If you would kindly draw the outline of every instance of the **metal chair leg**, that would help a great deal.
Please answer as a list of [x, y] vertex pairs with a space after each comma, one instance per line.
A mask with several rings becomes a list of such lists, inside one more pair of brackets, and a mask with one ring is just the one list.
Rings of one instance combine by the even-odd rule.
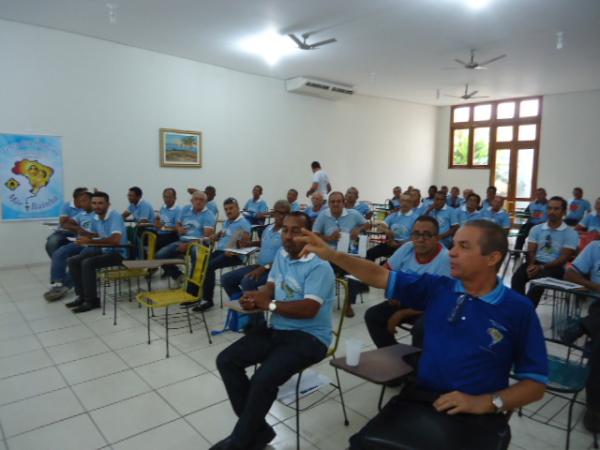
[[169, 358], [169, 336], [168, 317], [168, 305], [165, 309], [165, 320], [166, 340], [166, 358]]
[[343, 413], [344, 417], [344, 425], [347, 426], [349, 425], [349, 419], [348, 421], [343, 395], [339, 373], [337, 368], [335, 368], [335, 370], [337, 386], [338, 391], [339, 391], [342, 408]]
[[151, 342], [150, 325], [150, 308], [147, 307], [147, 322], [148, 340], [148, 344], [152, 343]]
[[297, 450], [300, 450], [300, 397], [299, 392], [302, 374], [302, 371], [298, 373], [298, 378], [296, 386], [296, 438]]
[[185, 305], [186, 314], [188, 323], [189, 330], [191, 334], [193, 333], [191, 321], [189, 309], [189, 305]]
[[212, 340], [210, 332], [208, 326], [205, 316], [204, 311], [201, 311], [202, 320], [204, 323], [205, 330], [209, 341], [209, 344], [212, 344]]

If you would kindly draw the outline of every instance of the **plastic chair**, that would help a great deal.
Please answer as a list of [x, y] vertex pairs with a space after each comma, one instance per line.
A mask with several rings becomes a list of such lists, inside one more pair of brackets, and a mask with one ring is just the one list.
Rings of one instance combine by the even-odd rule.
[[[201, 298], [211, 252], [211, 248], [199, 243], [193, 243], [188, 246], [185, 258], [185, 282], [181, 288], [172, 290], [163, 290], [146, 292], [142, 292], [136, 295], [136, 299], [140, 305], [147, 308], [148, 345], [151, 343], [150, 327], [151, 313], [154, 309], [161, 308], [165, 309], [164, 321], [166, 334], [166, 357], [169, 358], [169, 307], [183, 305], [190, 333], [193, 333], [190, 312], [189, 310], [193, 303], [198, 302]], [[209, 343], [212, 344], [212, 340], [205, 317], [204, 311], [200, 311], [201, 316], [201, 320], [204, 324]]]

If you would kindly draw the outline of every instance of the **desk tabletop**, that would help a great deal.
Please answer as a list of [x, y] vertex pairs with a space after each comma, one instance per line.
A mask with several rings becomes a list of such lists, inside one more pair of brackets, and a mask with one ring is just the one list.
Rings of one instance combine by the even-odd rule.
[[186, 262], [182, 259], [156, 259], [152, 260], [125, 260], [121, 263], [128, 269], [149, 269], [158, 268], [164, 265], [168, 265], [183, 264]]
[[422, 349], [404, 344], [399, 344], [391, 346], [360, 353], [360, 361], [358, 366], [347, 366], [345, 356], [336, 358], [330, 361], [330, 365], [371, 382], [378, 384], [385, 384], [395, 380], [414, 371], [413, 367], [404, 361], [404, 357], [411, 354], [419, 353]]

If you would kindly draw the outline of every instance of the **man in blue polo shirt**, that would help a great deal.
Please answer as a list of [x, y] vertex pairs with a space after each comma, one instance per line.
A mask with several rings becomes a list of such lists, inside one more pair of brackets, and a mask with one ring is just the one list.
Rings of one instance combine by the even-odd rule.
[[[206, 207], [207, 197], [205, 193], [201, 191], [195, 191], [192, 195], [191, 205], [188, 205], [182, 208], [176, 222], [176, 229], [179, 239], [161, 248], [155, 255], [156, 259], [168, 259], [180, 257], [185, 254], [191, 241], [198, 240], [209, 237], [213, 234], [216, 224], [216, 219], [212, 212]], [[179, 268], [173, 265], [164, 265], [163, 268], [165, 274], [180, 283], [184, 282], [184, 277]]]
[[73, 197], [72, 201], [66, 201], [62, 206], [59, 218], [59, 225], [53, 233], [49, 235], [46, 242], [45, 249], [49, 257], [51, 258], [54, 252], [60, 247], [69, 243], [68, 237], [74, 237], [73, 233], [63, 228], [62, 225], [69, 219], [73, 218], [83, 210], [79, 205], [79, 196], [87, 192], [87, 188], [83, 187], [79, 187], [74, 190], [72, 196]]
[[164, 203], [159, 212], [155, 217], [155, 225], [157, 232], [157, 238], [155, 250], [157, 251], [169, 244], [178, 240], [178, 235], [176, 230], [177, 220], [181, 212], [181, 207], [176, 204], [177, 195], [174, 188], [165, 188], [162, 195]]
[[[418, 403], [424, 408], [428, 399], [433, 402], [427, 409], [429, 419], [439, 421], [441, 426], [431, 433], [424, 431], [419, 437], [422, 448], [445, 448], [450, 436], [461, 441], [455, 447], [473, 448], [471, 433], [457, 435], [446, 430], [467, 420], [471, 429], [484, 429], [495, 438], [496, 431], [507, 427], [505, 419], [492, 413], [519, 408], [542, 398], [548, 378], [547, 352], [540, 322], [530, 301], [503, 285], [496, 274], [508, 250], [508, 242], [503, 230], [496, 223], [479, 220], [470, 222], [456, 232], [454, 247], [450, 250], [451, 274], [455, 279], [427, 274], [418, 275], [390, 271], [376, 264], [334, 251], [315, 235], [306, 230], [298, 240], [307, 243], [302, 254], [311, 252], [343, 268], [371, 286], [386, 289], [387, 298], [401, 299], [403, 305], [424, 311], [425, 338], [415, 386], [405, 390], [393, 400], [350, 441], [352, 450], [377, 448], [368, 442], [367, 436], [385, 432], [401, 441], [404, 434], [410, 434], [415, 422], [409, 423], [398, 413]], [[511, 371], [520, 380], [509, 386]]]
[[353, 209], [359, 212], [364, 218], [368, 220], [372, 217], [373, 213], [370, 209], [369, 205], [364, 202], [358, 202], [359, 197], [359, 193], [358, 189], [354, 187], [351, 187], [347, 189], [345, 196], [345, 209]]
[[594, 206], [594, 211], [585, 216], [581, 222], [575, 227], [576, 231], [580, 231], [600, 233], [600, 197], [596, 199]]
[[134, 186], [129, 189], [127, 196], [130, 205], [127, 208], [122, 214], [123, 219], [126, 219], [131, 216], [136, 223], [154, 223], [154, 211], [150, 203], [142, 199], [143, 193], [140, 187]]
[[456, 209], [460, 207], [463, 203], [462, 199], [460, 196], [460, 190], [457, 186], [453, 186], [450, 191], [450, 195], [447, 197], [446, 204], [450, 207]]
[[547, 207], [548, 203], [546, 190], [543, 188], [537, 188], [535, 194], [535, 199], [529, 204], [525, 210], [525, 214], [527, 215], [527, 221], [520, 227], [518, 236], [517, 237], [514, 249], [521, 250], [530, 231], [533, 226], [538, 225], [547, 221]]
[[486, 211], [486, 210], [491, 208], [492, 201], [493, 201], [497, 194], [497, 189], [496, 187], [492, 185], [487, 188], [486, 193], [486, 200], [485, 198], [482, 204], [482, 211]]
[[401, 206], [401, 201], [400, 197], [402, 193], [401, 187], [396, 185], [393, 189], [393, 196], [388, 202], [388, 208], [391, 212], [399, 210]]
[[492, 201], [489, 209], [482, 211], [481, 218], [484, 220], [488, 220], [493, 222], [501, 226], [505, 231], [508, 234], [511, 224], [510, 217], [507, 211], [502, 208], [504, 202], [504, 198], [500, 196], [496, 196]]
[[482, 213], [479, 207], [481, 199], [479, 195], [474, 193], [468, 195], [466, 203], [457, 210], [455, 212], [460, 227], [464, 225], [469, 221], [482, 219]]
[[193, 311], [204, 311], [214, 306], [213, 297], [214, 299], [215, 275], [216, 270], [227, 267], [230, 267], [242, 264], [242, 259], [237, 255], [226, 250], [231, 249], [247, 247], [250, 243], [251, 226], [241, 213], [237, 200], [231, 197], [225, 200], [223, 205], [227, 219], [224, 223], [222, 230], [211, 236], [211, 240], [215, 242], [215, 246], [209, 260], [206, 276], [203, 287], [203, 301], [198, 305], [193, 307]]
[[100, 300], [97, 293], [96, 270], [101, 268], [120, 265], [123, 259], [127, 258], [128, 252], [126, 246], [128, 242], [124, 221], [118, 212], [110, 209], [109, 195], [99, 191], [92, 194], [92, 206], [95, 212], [92, 224], [92, 231], [93, 237], [87, 236], [79, 236], [76, 242], [81, 245], [94, 244], [103, 247], [86, 247], [78, 254], [68, 259], [68, 266], [74, 285], [77, 298], [73, 301], [66, 304], [75, 313], [85, 312], [100, 307]]
[[439, 192], [434, 195], [434, 202], [424, 214], [436, 219], [439, 225], [440, 241], [446, 248], [450, 248], [452, 245], [452, 238], [458, 227], [458, 220], [456, 216], [457, 214], [455, 210], [446, 205], [446, 198], [444, 194]]
[[437, 186], [435, 185], [431, 185], [428, 189], [428, 195], [425, 199], [424, 197], [422, 201], [423, 210], [426, 211], [433, 205], [436, 192], [438, 192]]
[[213, 185], [209, 185], [205, 187], [204, 191], [207, 197], [207, 208], [214, 214], [216, 218], [218, 218], [219, 212], [218, 205], [216, 201], [215, 202], [216, 193], [216, 189]]
[[[523, 264], [513, 275], [511, 282], [511, 288], [524, 295], [526, 284], [533, 279], [543, 277], [550, 277], [562, 279], [564, 274], [564, 267], [574, 255], [579, 243], [578, 233], [562, 221], [566, 211], [567, 203], [562, 197], [555, 196], [549, 199], [547, 212], [548, 221], [533, 227], [529, 233], [528, 244], [528, 253], [527, 264]], [[538, 286], [531, 286], [526, 294], [537, 307], [545, 289]]]
[[298, 192], [297, 190], [292, 188], [288, 190], [287, 195], [286, 197], [289, 204], [290, 204], [291, 210], [292, 212], [299, 211], [301, 209], [300, 205], [297, 200], [298, 196]]
[[[234, 411], [238, 418], [230, 436], [214, 445], [210, 450], [236, 450], [263, 449], [275, 436], [275, 431], [265, 420], [268, 412], [276, 398], [279, 386], [295, 374], [325, 358], [332, 336], [332, 310], [335, 294], [335, 277], [330, 265], [313, 254], [300, 257], [303, 244], [295, 242], [294, 237], [299, 236], [303, 228], [310, 229], [310, 220], [303, 212], [294, 212], [284, 219], [282, 230], [283, 248], [277, 254], [267, 282], [259, 291], [247, 292], [240, 302], [245, 309], [258, 309], [271, 312], [270, 327], [263, 327], [254, 330], [232, 344], [217, 356], [217, 366]], [[250, 380], [246, 372], [246, 368], [259, 365]]]
[[304, 212], [308, 215], [310, 219], [314, 222], [320, 213], [327, 208], [324, 197], [322, 193], [317, 191], [312, 194], [310, 198], [311, 198], [311, 204]]
[[263, 193], [263, 188], [259, 185], [255, 185], [252, 190], [252, 198], [247, 201], [243, 209], [244, 216], [251, 225], [260, 225], [264, 224], [265, 220], [269, 215], [269, 209], [267, 203], [260, 198]]
[[568, 203], [568, 211], [567, 215], [565, 219], [565, 223], [570, 226], [574, 226], [578, 224], [583, 218], [587, 212], [591, 211], [591, 205], [589, 201], [583, 198], [584, 193], [582, 187], [575, 187], [573, 190], [573, 198]]

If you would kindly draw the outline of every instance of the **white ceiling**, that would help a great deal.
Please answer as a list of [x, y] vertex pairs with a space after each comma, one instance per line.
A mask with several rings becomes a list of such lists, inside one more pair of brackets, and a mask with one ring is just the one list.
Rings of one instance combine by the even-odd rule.
[[[496, 98], [600, 89], [600, 0], [490, 0], [489, 6], [475, 11], [466, 5], [467, 0], [78, 0], [0, 0], [0, 18], [50, 27], [251, 73], [282, 79], [305, 75], [352, 84], [358, 93], [436, 105], [457, 103], [456, 99], [444, 97], [443, 93], [461, 94], [467, 81], [482, 94]], [[314, 51], [296, 52], [271, 67], [258, 57], [244, 53], [237, 47], [240, 40], [263, 31], [271, 26], [282, 33], [316, 31], [314, 39], [337, 38], [338, 42]], [[506, 52], [509, 57], [491, 65], [486, 71], [446, 70], [441, 68], [455, 66], [454, 58], [467, 59], [470, 47], [479, 49], [478, 59], [485, 60]], [[109, 23], [107, 1], [116, 4], [116, 24]], [[564, 32], [564, 49], [556, 49], [557, 31]], [[436, 100], [436, 89], [441, 89], [442, 96]]]

